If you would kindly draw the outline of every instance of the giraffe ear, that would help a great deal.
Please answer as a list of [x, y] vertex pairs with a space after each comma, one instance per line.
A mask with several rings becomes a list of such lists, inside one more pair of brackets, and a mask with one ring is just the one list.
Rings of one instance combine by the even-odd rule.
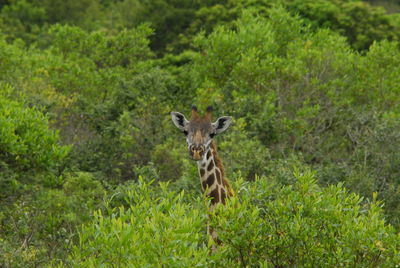
[[216, 132], [216, 134], [219, 134], [225, 131], [230, 125], [232, 121], [232, 117], [226, 116], [224, 116], [219, 118], [212, 124]]
[[182, 131], [184, 131], [185, 126], [189, 123], [188, 122], [184, 115], [178, 112], [171, 112], [171, 114], [172, 120], [176, 127], [177, 127]]

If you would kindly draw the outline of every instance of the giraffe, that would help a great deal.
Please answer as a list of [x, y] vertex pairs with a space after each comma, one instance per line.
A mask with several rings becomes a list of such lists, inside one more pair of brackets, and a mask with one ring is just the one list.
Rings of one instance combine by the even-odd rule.
[[[210, 212], [214, 209], [216, 205], [220, 203], [225, 204], [225, 200], [234, 194], [229, 182], [225, 177], [223, 164], [218, 155], [216, 147], [213, 138], [217, 135], [225, 131], [230, 125], [232, 121], [231, 117], [225, 116], [218, 118], [215, 122], [211, 122], [212, 112], [212, 106], [208, 107], [204, 116], [199, 116], [197, 106], [192, 106], [191, 120], [189, 122], [184, 115], [178, 112], [171, 112], [172, 120], [175, 125], [186, 137], [189, 153], [189, 157], [197, 162], [201, 185], [203, 192], [211, 199]], [[208, 224], [207, 229], [208, 234], [212, 237], [214, 241], [218, 244], [220, 243], [214, 230]], [[217, 249], [213, 244], [212, 253]]]

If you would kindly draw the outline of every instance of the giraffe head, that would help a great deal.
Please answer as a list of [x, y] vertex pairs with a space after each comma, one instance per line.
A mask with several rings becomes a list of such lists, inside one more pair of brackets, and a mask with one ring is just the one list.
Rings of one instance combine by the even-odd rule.
[[178, 127], [186, 137], [186, 140], [188, 145], [189, 155], [192, 159], [198, 161], [202, 159], [209, 149], [213, 138], [227, 129], [230, 125], [232, 121], [232, 118], [228, 116], [219, 117], [215, 122], [211, 122], [212, 112], [212, 107], [208, 107], [204, 116], [199, 116], [196, 106], [192, 106], [191, 118], [189, 122], [184, 115], [178, 112], [172, 112], [171, 114], [173, 123]]

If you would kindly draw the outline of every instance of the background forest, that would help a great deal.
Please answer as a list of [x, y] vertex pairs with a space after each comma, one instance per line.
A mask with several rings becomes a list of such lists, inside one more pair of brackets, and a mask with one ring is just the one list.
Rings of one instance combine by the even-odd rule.
[[[165, 267], [215, 266], [220, 267], [254, 266], [271, 267], [395, 267], [400, 261], [400, 20], [399, 1], [318, 0], [43, 0], [0, 0], [0, 267], [100, 267]], [[188, 158], [184, 136], [173, 126], [169, 113], [176, 110], [188, 116], [192, 103], [202, 109], [213, 104], [215, 116], [230, 115], [235, 121], [227, 132], [216, 138], [220, 154], [237, 195], [224, 207], [219, 207], [212, 223], [223, 243], [216, 254], [209, 256], [210, 241], [206, 234], [208, 201], [202, 195], [195, 162]]]

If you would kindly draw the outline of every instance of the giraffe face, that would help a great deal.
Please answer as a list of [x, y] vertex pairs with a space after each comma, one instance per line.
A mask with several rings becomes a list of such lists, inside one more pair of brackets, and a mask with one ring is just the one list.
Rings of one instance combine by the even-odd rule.
[[186, 140], [188, 145], [189, 157], [194, 160], [198, 161], [203, 159], [210, 147], [213, 138], [227, 129], [230, 125], [232, 121], [232, 117], [225, 116], [218, 118], [215, 122], [211, 122], [211, 112], [209, 108], [207, 112], [204, 116], [199, 116], [197, 113], [197, 108], [193, 107], [192, 110], [192, 117], [190, 121], [187, 120], [184, 115], [178, 112], [172, 112], [171, 114], [173, 122], [182, 132], [186, 136]]

